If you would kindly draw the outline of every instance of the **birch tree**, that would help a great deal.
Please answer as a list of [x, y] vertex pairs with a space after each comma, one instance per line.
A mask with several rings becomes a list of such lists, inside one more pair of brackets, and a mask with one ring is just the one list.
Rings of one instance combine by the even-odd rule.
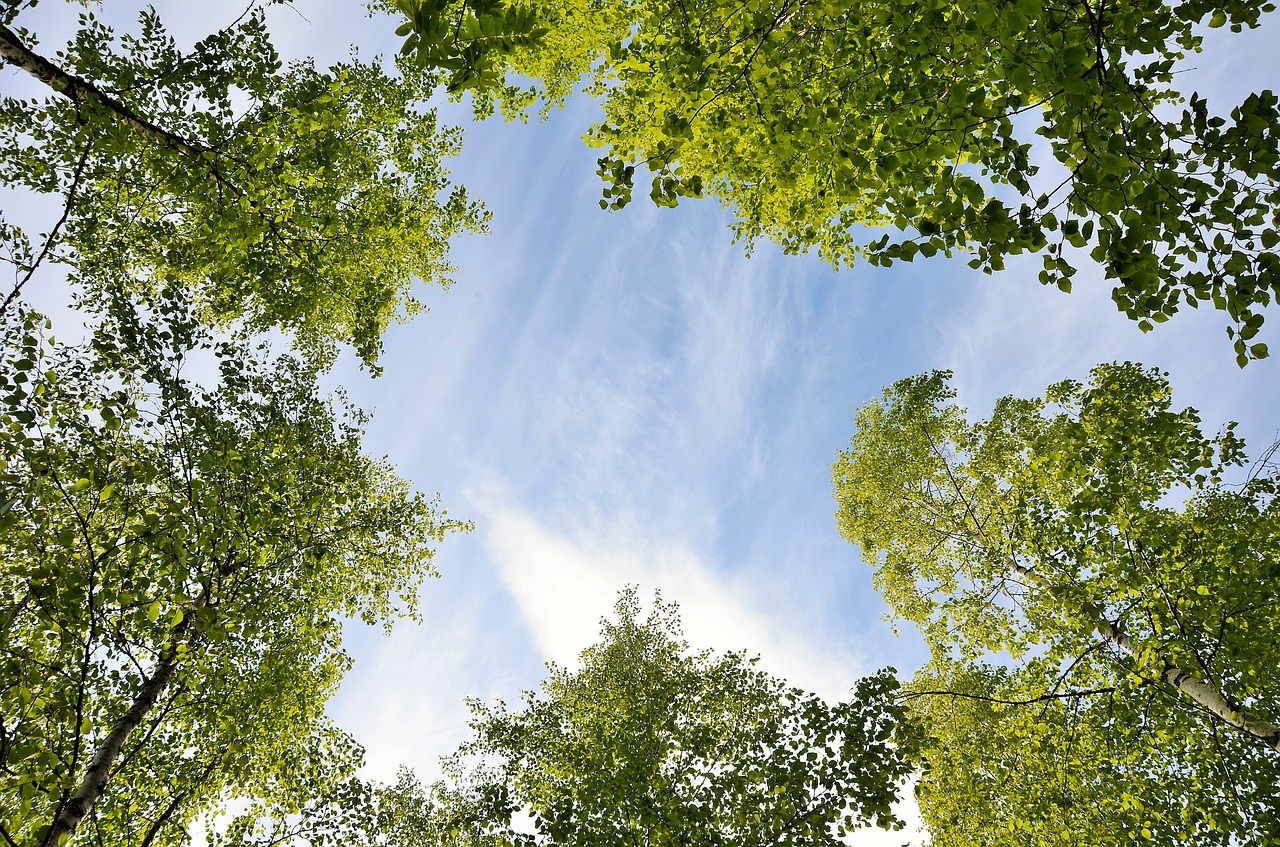
[[[185, 843], [191, 822], [233, 800], [299, 812], [317, 796], [337, 791], [359, 763], [359, 750], [323, 713], [349, 662], [340, 644], [345, 619], [385, 625], [414, 609], [419, 582], [431, 572], [432, 549], [446, 532], [463, 528], [391, 470], [359, 451], [362, 414], [318, 396], [314, 366], [292, 357], [270, 357], [241, 340], [210, 337], [179, 298], [165, 298], [143, 308], [117, 303], [88, 348], [62, 346], [44, 337], [40, 318], [23, 308], [5, 320], [0, 373], [0, 839], [9, 846], [78, 843], [153, 845]], [[184, 374], [201, 366], [216, 363], [216, 385], [202, 387]]]
[[435, 111], [424, 107], [437, 77], [408, 63], [388, 74], [379, 61], [354, 57], [321, 70], [310, 59], [283, 65], [269, 37], [263, 3], [254, 0], [239, 18], [184, 50], [168, 35], [154, 7], [142, 12], [135, 27], [120, 33], [87, 10], [71, 42], [55, 52], [39, 44], [39, 34], [23, 26], [31, 2], [8, 3], [0, 14], [0, 58], [40, 93], [23, 99], [8, 93], [0, 99], [0, 182], [61, 200], [62, 216], [38, 237], [26, 221], [0, 220], [1, 257], [14, 268], [14, 285], [3, 294], [8, 308], [48, 262], [62, 262], [91, 298], [123, 290], [148, 295], [175, 285], [186, 290], [204, 319], [225, 325], [244, 320], [256, 328], [278, 327], [294, 334], [303, 347], [327, 354], [335, 343], [351, 343], [368, 365], [375, 361], [383, 328], [418, 309], [410, 291], [414, 282], [449, 285], [448, 244], [456, 235], [484, 230], [487, 214], [448, 178], [443, 161], [459, 149], [460, 135], [438, 125]]
[[[1043, 400], [1003, 398], [987, 420], [970, 423], [941, 372], [900, 381], [858, 412], [856, 436], [833, 466], [840, 529], [876, 570], [876, 582], [896, 616], [918, 625], [934, 656], [907, 695], [938, 741], [921, 788], [926, 819], [938, 843], [1029, 843], [1061, 843], [1067, 817], [1114, 823], [1116, 843], [1264, 843], [1280, 834], [1272, 798], [1280, 779], [1280, 692], [1273, 674], [1280, 656], [1280, 516], [1274, 448], [1244, 475], [1245, 446], [1231, 425], [1207, 437], [1194, 409], [1175, 410], [1165, 375], [1127, 363], [1096, 367], [1087, 384], [1068, 381], [1050, 387]], [[1245, 481], [1227, 483], [1233, 468]]]
[[[847, 701], [832, 704], [763, 673], [742, 653], [690, 652], [682, 638], [673, 606], [658, 602], [644, 619], [633, 588], [621, 594], [613, 620], [602, 621], [601, 641], [583, 652], [579, 670], [552, 665], [540, 693], [527, 693], [522, 709], [475, 704], [475, 739], [461, 749], [451, 766], [455, 779], [432, 792], [427, 844], [613, 845], [635, 843], [672, 847], [838, 845], [849, 830], [862, 826], [902, 827], [890, 804], [914, 766], [919, 736], [894, 700], [897, 683], [888, 671], [861, 680]], [[513, 827], [512, 816], [522, 809], [533, 817], [533, 834]]]

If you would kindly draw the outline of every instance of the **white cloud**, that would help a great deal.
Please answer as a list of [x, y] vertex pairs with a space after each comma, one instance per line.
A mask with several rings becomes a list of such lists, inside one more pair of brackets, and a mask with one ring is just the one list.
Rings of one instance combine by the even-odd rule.
[[557, 532], [525, 510], [492, 497], [474, 497], [480, 512], [484, 546], [527, 623], [533, 639], [547, 659], [572, 665], [580, 651], [596, 641], [599, 619], [611, 611], [618, 591], [628, 584], [638, 585], [642, 598], [656, 590], [680, 605], [685, 634], [693, 647], [748, 651], [760, 655], [763, 669], [831, 699], [844, 699], [852, 685], [865, 671], [859, 656], [823, 649], [824, 640], [804, 626], [804, 621], [771, 613], [758, 595], [712, 568], [684, 546], [653, 537], [645, 538], [623, 522], [611, 527], [598, 525]]

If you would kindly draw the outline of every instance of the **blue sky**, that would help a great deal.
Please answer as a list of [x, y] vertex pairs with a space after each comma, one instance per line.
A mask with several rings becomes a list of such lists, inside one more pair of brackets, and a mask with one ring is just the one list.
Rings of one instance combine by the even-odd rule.
[[[766, 668], [827, 696], [840, 697], [859, 675], [890, 664], [909, 674], [923, 659], [920, 643], [909, 630], [896, 638], [855, 550], [837, 536], [829, 465], [852, 434], [853, 410], [898, 378], [932, 368], [952, 369], [962, 402], [979, 415], [1001, 394], [1038, 394], [1053, 380], [1082, 377], [1098, 362], [1129, 359], [1170, 370], [1177, 402], [1198, 407], [1209, 429], [1235, 419], [1256, 451], [1270, 443], [1280, 425], [1280, 358], [1237, 368], [1218, 313], [1190, 311], [1146, 336], [1117, 312], [1099, 272], [1085, 268], [1070, 296], [1037, 285], [1035, 257], [992, 277], [968, 269], [963, 258], [833, 272], [814, 258], [788, 256], [762, 243], [750, 258], [730, 238], [727, 215], [710, 200], [657, 210], [642, 197], [618, 214], [601, 212], [594, 154], [578, 140], [596, 112], [580, 99], [544, 123], [470, 125], [453, 174], [493, 210], [492, 233], [456, 244], [457, 284], [449, 292], [420, 292], [431, 311], [389, 332], [378, 380], [344, 357], [331, 378], [374, 414], [365, 443], [426, 492], [438, 492], [451, 514], [476, 520], [476, 532], [444, 542], [437, 561], [441, 576], [423, 588], [424, 625], [400, 624], [391, 636], [353, 627], [348, 644], [356, 663], [330, 712], [367, 747], [370, 773], [389, 779], [403, 763], [430, 777], [437, 759], [466, 737], [465, 697], [515, 699], [542, 678], [544, 661], [570, 662], [592, 639], [617, 590], [630, 582], [680, 602], [688, 636], [695, 645], [758, 652]], [[364, 20], [355, 3], [299, 1], [272, 14], [284, 53], [337, 57], [354, 40], [365, 54], [395, 49], [394, 23]], [[1267, 42], [1280, 32], [1273, 15], [1264, 29], [1187, 62], [1187, 84], [1227, 99], [1280, 82]], [[195, 36], [234, 16], [233, 4], [209, 3], [194, 18], [189, 4], [160, 9], [169, 26]], [[465, 105], [441, 104], [447, 122], [467, 123]], [[857, 843], [902, 843], [905, 837], [873, 835]]]

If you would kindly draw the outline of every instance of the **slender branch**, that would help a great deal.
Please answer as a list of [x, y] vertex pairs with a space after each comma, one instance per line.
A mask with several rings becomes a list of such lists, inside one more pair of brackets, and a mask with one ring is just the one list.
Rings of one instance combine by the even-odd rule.
[[139, 847], [151, 847], [160, 830], [172, 817], [175, 812], [193, 791], [201, 785], [213, 773], [219, 761], [215, 758], [211, 760], [200, 775], [184, 790], [176, 793], [161, 815], [152, 823], [144, 839], [140, 842]]
[[948, 696], [994, 703], [1005, 705], [1024, 706], [1049, 701], [1083, 697], [1114, 692], [1115, 688], [1110, 686], [1095, 689], [1060, 692], [1052, 692], [1032, 698], [1021, 700], [1012, 700], [947, 690], [912, 691], [902, 695], [898, 698], [903, 701], [925, 696]]
[[85, 166], [93, 145], [92, 139], [87, 142], [77, 163], [65, 202], [63, 213], [50, 232], [40, 253], [28, 269], [23, 277], [16, 282], [12, 291], [0, 305], [0, 313], [5, 312], [14, 302], [27, 282], [31, 279], [37, 269], [51, 251], [57, 240], [58, 233], [69, 217], [78, 193]]
[[112, 97], [90, 82], [66, 71], [28, 48], [14, 31], [0, 22], [0, 59], [25, 71], [74, 103], [109, 111], [129, 127], [186, 156], [194, 158], [212, 150], [199, 142], [188, 139], [160, 127], [136, 112], [122, 102]]
[[[194, 615], [188, 611], [171, 631], [168, 643], [152, 675], [146, 679], [125, 714], [118, 719], [94, 755], [74, 796], [64, 804], [42, 842], [45, 847], [58, 844], [75, 832], [105, 789], [111, 774], [112, 766], [132, 732], [138, 727], [169, 685], [177, 667], [178, 651], [193, 623]], [[195, 603], [197, 607], [203, 606], [208, 599], [203, 597]]]
[[1245, 485], [1263, 477], [1270, 472], [1271, 468], [1280, 466], [1280, 462], [1277, 462], [1277, 456], [1280, 452], [1280, 439], [1276, 439], [1252, 465], [1246, 477]]
[[[1177, 690], [1206, 711], [1223, 722], [1244, 732], [1274, 750], [1280, 751], [1280, 727], [1263, 718], [1253, 716], [1240, 706], [1229, 701], [1222, 692], [1207, 684], [1195, 675], [1176, 666], [1159, 656], [1160, 667], [1151, 667], [1152, 657], [1144, 655], [1143, 649], [1106, 618], [1099, 609], [1089, 604], [1084, 609], [1093, 617], [1095, 630], [1105, 639], [1131, 657], [1139, 668], [1154, 674], [1162, 682]], [[1056, 587], [1048, 579], [1010, 558], [1007, 562], [1011, 568], [1030, 581], [1054, 594]]]
[[[789, 0], [781, 8], [773, 20], [760, 35], [760, 40], [745, 61], [741, 70], [736, 76], [716, 92], [708, 99], [699, 105], [690, 117], [690, 121], [694, 120], [704, 109], [727, 92], [739, 81], [746, 77], [754, 60], [763, 48], [773, 31], [788, 21], [790, 17], [787, 13], [789, 4]], [[735, 43], [736, 46], [756, 32], [752, 32]]]
[[1103, 646], [1104, 642], [1096, 642], [1087, 648], [1075, 658], [1065, 670], [1060, 673], [1051, 691], [1055, 693], [1058, 691], [1074, 670], [1086, 657]]
[[1219, 761], [1226, 776], [1226, 782], [1231, 791], [1232, 796], [1237, 807], [1243, 815], [1247, 815], [1246, 806], [1239, 794], [1237, 783], [1231, 764], [1231, 760], [1223, 748], [1217, 725], [1212, 727], [1212, 735], [1215, 747], [1218, 754]]
[[[1091, 603], [1085, 603], [1083, 610], [1092, 617], [1095, 631], [1104, 639], [1132, 658], [1138, 671], [1151, 675], [1179, 692], [1199, 707], [1223, 722], [1240, 730], [1274, 750], [1280, 751], [1280, 727], [1266, 719], [1251, 714], [1241, 706], [1230, 701], [1224, 694], [1195, 675], [1175, 665], [1162, 655], [1154, 655], [1144, 650], [1107, 618], [1102, 609]], [[989, 550], [998, 549], [986, 535], [984, 523], [979, 520], [961, 485], [954, 475], [949, 461], [924, 424], [918, 423], [931, 448], [942, 461], [950, 483], [970, 519], [975, 523], [976, 543], [985, 544]], [[1020, 563], [1014, 556], [1006, 554], [1005, 561], [1008, 568], [1028, 583], [1053, 595], [1060, 593], [1060, 587], [1043, 574]]]

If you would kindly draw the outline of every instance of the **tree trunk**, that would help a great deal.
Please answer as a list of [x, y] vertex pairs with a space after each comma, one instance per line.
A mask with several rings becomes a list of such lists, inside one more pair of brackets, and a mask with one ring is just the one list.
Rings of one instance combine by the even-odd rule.
[[57, 847], [63, 839], [74, 833], [105, 789], [111, 774], [112, 766], [130, 735], [141, 723], [168, 686], [176, 669], [178, 648], [190, 627], [192, 615], [188, 612], [171, 632], [168, 642], [154, 671], [144, 682], [125, 714], [117, 720], [92, 759], [74, 796], [63, 805], [42, 842], [43, 847]]
[[0, 58], [46, 84], [56, 92], [76, 103], [109, 111], [129, 127], [159, 143], [187, 156], [194, 157], [210, 150], [206, 146], [166, 131], [135, 112], [123, 103], [103, 92], [91, 83], [62, 69], [50, 61], [30, 50], [16, 33], [0, 23]]
[[[1262, 742], [1268, 747], [1280, 753], [1280, 727], [1264, 719], [1249, 715], [1243, 708], [1233, 704], [1219, 691], [1194, 675], [1178, 667], [1160, 655], [1161, 667], [1152, 668], [1149, 661], [1144, 661], [1140, 647], [1104, 617], [1099, 609], [1093, 609], [1095, 630], [1106, 640], [1134, 659], [1138, 666], [1154, 674], [1161, 680], [1225, 723], [1240, 730]], [[1010, 558], [1009, 565], [1020, 577], [1052, 593], [1055, 586], [1039, 574]]]

